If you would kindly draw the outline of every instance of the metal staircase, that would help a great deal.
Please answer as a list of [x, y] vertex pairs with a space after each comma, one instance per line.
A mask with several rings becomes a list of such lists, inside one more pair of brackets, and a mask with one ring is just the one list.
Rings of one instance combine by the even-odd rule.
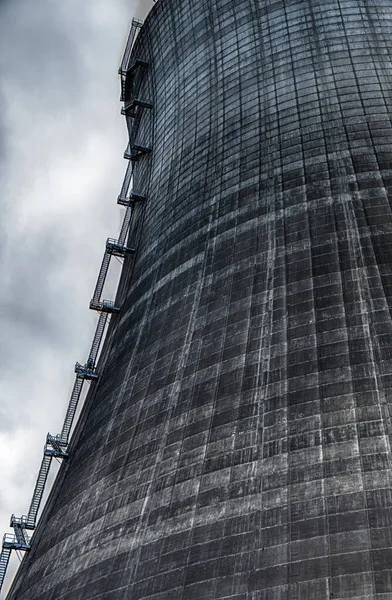
[[126, 208], [122, 226], [120, 232], [118, 240], [119, 245], [124, 246], [125, 246], [126, 242], [126, 240], [130, 225], [132, 217], [134, 206], [133, 204], [129, 204]]
[[83, 386], [85, 380], [93, 381], [97, 379], [96, 366], [99, 351], [110, 314], [109, 312], [101, 312], [98, 321], [87, 361], [84, 365], [76, 363], [75, 368], [76, 376], [75, 381], [66, 413], [61, 433], [54, 436], [49, 433], [47, 434], [43, 457], [41, 463], [32, 497], [27, 516], [19, 518], [12, 515], [11, 520], [11, 526], [14, 530], [14, 535], [6, 534], [3, 539], [2, 550], [0, 556], [0, 590], [3, 583], [10, 556], [11, 550], [19, 550], [26, 551], [30, 550], [30, 541], [26, 530], [35, 530], [37, 518], [44, 492], [51, 464], [53, 458], [63, 459], [68, 457], [68, 445], [71, 430]]
[[5, 534], [3, 538], [2, 549], [0, 555], [0, 591], [2, 586], [5, 576], [9, 561], [12, 548], [8, 546], [6, 546], [8, 538], [14, 539], [14, 536], [10, 536], [10, 534]]
[[103, 337], [104, 332], [109, 316], [108, 312], [101, 312], [98, 321], [96, 329], [90, 351], [88, 358], [87, 363], [86, 363], [90, 369], [95, 369], [98, 353]]
[[130, 225], [132, 216], [133, 206], [128, 199], [128, 203], [118, 240], [111, 238], [107, 238], [104, 254], [98, 276], [97, 281], [92, 298], [90, 302], [90, 308], [94, 310], [109, 312], [118, 312], [120, 309], [113, 304], [109, 304], [108, 301], [101, 300], [106, 279], [110, 266], [111, 256], [121, 257], [122, 258], [127, 254], [132, 254], [136, 251], [134, 247], [129, 247], [125, 244]]
[[121, 99], [125, 102], [121, 113], [126, 116], [129, 135], [129, 144], [125, 155], [129, 160], [117, 203], [126, 208], [118, 239], [107, 238], [104, 254], [90, 305], [91, 309], [99, 311], [99, 317], [87, 361], [83, 364], [76, 362], [75, 367], [75, 380], [66, 412], [61, 432], [56, 435], [47, 434], [42, 460], [27, 515], [18, 518], [12, 515], [10, 525], [14, 529], [14, 534], [6, 534], [3, 538], [0, 560], [0, 593], [4, 581], [12, 550], [25, 552], [30, 550], [30, 540], [27, 530], [35, 530], [39, 511], [45, 490], [51, 464], [53, 458], [62, 460], [68, 458], [68, 449], [71, 432], [85, 380], [91, 383], [97, 380], [98, 376], [96, 370], [101, 346], [111, 314], [118, 313], [120, 309], [113, 301], [101, 299], [112, 256], [123, 259], [136, 252], [136, 248], [127, 242], [136, 204], [147, 200], [145, 195], [131, 190], [135, 164], [142, 156], [151, 153], [152, 149], [136, 143], [137, 134], [144, 111], [152, 109], [152, 105], [149, 101], [139, 99], [138, 96], [148, 65], [146, 61], [137, 58], [131, 62], [131, 51], [136, 36], [143, 22], [134, 18], [119, 72], [121, 79]]
[[110, 263], [111, 255], [107, 253], [105, 248], [105, 250], [101, 265], [97, 280], [96, 286], [94, 290], [93, 296], [90, 303], [90, 308], [100, 310], [100, 302]]
[[30, 550], [30, 540], [26, 531], [25, 516], [18, 520], [13, 514], [11, 517], [10, 525], [14, 530], [14, 534], [6, 534], [3, 536], [2, 547], [0, 555], [0, 592], [4, 581], [12, 550], [25, 552]]
[[153, 148], [140, 144], [136, 141], [141, 121], [145, 110], [152, 110], [153, 104], [149, 101], [139, 97], [143, 80], [148, 68], [149, 63], [136, 57], [131, 65], [127, 61], [127, 67], [124, 73], [121, 66], [119, 71], [124, 74], [124, 86], [122, 91], [121, 100], [125, 103], [120, 113], [125, 116], [129, 133], [129, 143], [123, 157], [134, 163], [146, 154], [150, 154]]
[[143, 21], [138, 19], [133, 19], [125, 50], [121, 64], [119, 68], [118, 72], [121, 77], [121, 100], [123, 101], [124, 98], [127, 75], [130, 65], [131, 53], [134, 42], [137, 34], [143, 24]]
[[83, 385], [84, 379], [77, 375], [74, 384], [63, 425], [60, 436], [63, 443], [68, 444], [69, 436], [78, 404]]
[[22, 517], [21, 521], [26, 529], [35, 529], [37, 516], [42, 499], [51, 463], [52, 457], [44, 454], [39, 471], [35, 487], [26, 520]]
[[124, 178], [121, 190], [117, 200], [117, 203], [121, 205], [127, 205], [128, 199], [127, 197], [133, 174], [134, 167], [134, 163], [129, 162], [127, 166], [126, 172]]
[[13, 515], [12, 514], [10, 522], [10, 526], [13, 527], [14, 531], [15, 538], [14, 543], [21, 548], [25, 548], [29, 547], [30, 543], [29, 537], [26, 531], [26, 517], [18, 518]]

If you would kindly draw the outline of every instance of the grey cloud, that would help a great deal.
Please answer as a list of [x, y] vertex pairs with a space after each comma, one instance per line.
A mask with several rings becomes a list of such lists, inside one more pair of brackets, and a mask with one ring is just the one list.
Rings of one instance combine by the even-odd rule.
[[[61, 257], [65, 251], [47, 231], [34, 246], [26, 261], [26, 255], [20, 255], [17, 261], [13, 260], [12, 272], [8, 274], [9, 282], [0, 301], [0, 313], [2, 318], [14, 330], [24, 331], [26, 336], [33, 335], [39, 338], [52, 338], [54, 330], [60, 331], [62, 335], [67, 335], [57, 318], [58, 306], [61, 300], [63, 290], [57, 290], [51, 289], [52, 295], [52, 303], [48, 305], [46, 293], [47, 288], [51, 288], [49, 273], [61, 267]], [[51, 253], [47, 250], [56, 244], [56, 254]], [[4, 364], [2, 360], [0, 348], [0, 364]], [[66, 338], [63, 343], [68, 343]]]
[[[91, 25], [89, 10], [94, 10], [94, 2], [53, 4], [47, 0], [37, 0], [32, 10], [30, 0], [16, 2], [3, 2], [0, 6], [0, 63], [2, 75], [0, 82], [4, 90], [11, 91], [22, 105], [21, 122], [26, 122], [26, 128], [41, 122], [44, 127], [48, 119], [52, 119], [54, 128], [59, 127], [55, 120], [59, 118], [58, 113], [71, 113], [74, 127], [64, 133], [74, 139], [83, 127], [83, 118], [89, 119], [89, 113], [78, 113], [77, 104], [91, 102], [95, 108], [100, 99], [85, 97], [89, 82], [99, 82], [102, 68], [99, 54], [94, 72], [85, 71], [84, 50], [86, 46], [95, 47], [98, 43]], [[51, 224], [43, 225], [38, 235], [30, 234], [25, 253], [20, 251], [20, 233], [12, 226], [15, 213], [12, 204], [17, 200], [4, 194], [1, 205], [3, 234], [0, 249], [0, 273], [3, 282], [9, 281], [0, 291], [0, 307], [3, 332], [7, 337], [6, 351], [0, 348], [2, 371], [12, 364], [15, 355], [29, 348], [28, 340], [33, 339], [38, 343], [50, 342], [68, 346], [70, 323], [58, 319], [58, 308], [66, 294], [64, 289], [55, 290], [51, 284], [51, 274], [60, 269], [68, 250], [66, 239], [51, 229]], [[6, 188], [19, 177], [22, 185], [25, 173], [17, 173], [20, 158], [16, 152], [13, 157], [13, 163], [9, 161], [9, 144], [19, 138], [23, 148], [23, 131], [10, 129], [3, 121], [0, 125], [3, 152], [0, 156], [0, 180]], [[50, 150], [39, 146], [45, 143], [37, 131], [34, 146], [26, 149], [36, 163], [37, 178], [43, 175], [39, 162], [45, 168], [43, 152], [59, 155], [66, 153], [69, 140], [61, 136], [56, 146]], [[117, 5], [124, 18], [122, 35], [124, 42], [131, 16], [129, 3], [121, 0]], [[137, 11], [139, 15], [147, 11], [152, 2], [142, 2]], [[94, 125], [109, 134], [106, 122]], [[112, 51], [112, 56], [121, 51], [120, 47]], [[111, 64], [114, 75], [117, 64]], [[4, 92], [0, 103], [5, 105]], [[119, 165], [121, 160], [121, 148], [119, 148]], [[7, 115], [6, 108], [0, 115]], [[77, 281], [68, 283], [71, 287]], [[8, 103], [13, 101], [8, 95]], [[101, 201], [97, 198], [97, 208]], [[9, 252], [4, 256], [5, 248]]]
[[[118, 214], [116, 199], [126, 165], [122, 158], [126, 140], [125, 124], [120, 116], [119, 89], [117, 71], [132, 16], [143, 17], [153, 3], [149, 0], [140, 3], [124, 0], [68, 0], [62, 3], [51, 0], [3, 0], [0, 5], [0, 282], [0, 454], [8, 457], [9, 440], [25, 434], [33, 443], [32, 458], [21, 443], [13, 443], [12, 464], [0, 463], [0, 534], [8, 530], [9, 515], [19, 504], [27, 508], [32, 490], [18, 490], [17, 480], [26, 472], [33, 479], [46, 431], [55, 429], [62, 418], [72, 385], [74, 361], [85, 358], [90, 343], [96, 316], [88, 311], [88, 303], [102, 256], [105, 238], [116, 233]], [[86, 170], [96, 168], [88, 162], [90, 145], [107, 139], [107, 148], [117, 153], [116, 164], [107, 155], [96, 165], [97, 173], [105, 178], [98, 189], [91, 183], [93, 198], [84, 182], [85, 197], [78, 190], [78, 178], [82, 179]], [[55, 211], [47, 215], [39, 196], [51, 194], [60, 207], [68, 206], [79, 214], [74, 218], [56, 218]], [[70, 191], [78, 201], [72, 203], [61, 188], [62, 181], [56, 180], [58, 167], [62, 162], [73, 165], [68, 177], [76, 184]], [[23, 210], [33, 204], [39, 218], [32, 225], [23, 223]], [[77, 165], [71, 160], [82, 144], [86, 152]]]
[[[83, 87], [83, 67], [78, 60], [78, 48], [76, 44], [76, 35], [64, 29], [65, 20], [62, 24], [58, 17], [58, 10], [51, 10], [46, 1], [35, 1], [33, 11], [30, 2], [8, 2], [3, 7], [1, 16], [0, 63], [3, 75], [6, 74], [8, 85], [13, 85], [12, 89], [14, 93], [20, 92], [28, 104], [47, 106], [49, 102], [53, 103], [52, 109], [62, 108], [55, 103], [69, 101], [71, 89], [67, 84], [72, 79], [73, 89]], [[73, 102], [77, 101], [77, 97], [73, 97]]]

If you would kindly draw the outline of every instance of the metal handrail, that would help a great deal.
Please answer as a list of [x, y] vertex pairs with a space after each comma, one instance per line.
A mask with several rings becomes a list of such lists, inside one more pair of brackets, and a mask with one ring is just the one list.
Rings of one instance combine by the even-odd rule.
[[143, 21], [139, 19], [133, 18], [130, 31], [127, 41], [123, 57], [121, 64], [119, 68], [119, 74], [123, 74], [128, 70], [129, 64], [132, 48], [138, 32], [143, 25]]
[[15, 535], [13, 534], [6, 533], [3, 537], [3, 544], [4, 542], [8, 542], [12, 543], [15, 542]]

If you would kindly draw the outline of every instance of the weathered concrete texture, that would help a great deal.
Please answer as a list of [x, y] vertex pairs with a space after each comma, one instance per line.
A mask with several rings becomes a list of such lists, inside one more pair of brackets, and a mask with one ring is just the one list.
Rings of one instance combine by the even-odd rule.
[[328, 600], [390, 600], [392, 596], [392, 495], [390, 433], [392, 369], [392, 215], [389, 196], [392, 191], [392, 103], [392, 0], [159, 0], [141, 32], [134, 55], [151, 62], [142, 95], [154, 101], [154, 111], [142, 121], [141, 137], [154, 140], [154, 153], [140, 160], [134, 187], [143, 192], [148, 184], [148, 202], [139, 215], [137, 258], [126, 265], [121, 286], [122, 313], [112, 324], [101, 377], [86, 414], [57, 498], [53, 498], [11, 596], [11, 600]]

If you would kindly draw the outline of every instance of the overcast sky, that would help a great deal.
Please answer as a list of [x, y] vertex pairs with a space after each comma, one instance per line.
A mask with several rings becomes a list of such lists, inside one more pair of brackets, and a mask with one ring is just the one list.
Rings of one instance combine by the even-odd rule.
[[[122, 155], [127, 143], [125, 121], [120, 115], [118, 69], [132, 17], [144, 18], [153, 0], [66, 0], [0, 0], [0, 171], [1, 193], [0, 250], [0, 534], [10, 533], [9, 520], [11, 512], [19, 516], [27, 512], [41, 459], [46, 432], [57, 434], [60, 430], [74, 380], [73, 369], [76, 360], [85, 362], [98, 317], [88, 309], [107, 236], [117, 237], [122, 213], [116, 203], [126, 166]], [[15, 555], [2, 593], [7, 591], [17, 561]]]

